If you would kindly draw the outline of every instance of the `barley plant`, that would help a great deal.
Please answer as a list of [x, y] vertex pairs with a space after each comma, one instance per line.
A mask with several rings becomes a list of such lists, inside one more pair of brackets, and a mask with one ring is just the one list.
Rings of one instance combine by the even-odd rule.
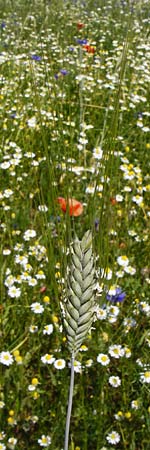
[[[150, 302], [149, 297], [150, 275], [149, 259], [150, 247], [150, 112], [149, 108], [150, 64], [150, 0], [0, 0], [0, 195], [1, 205], [0, 354], [0, 450], [36, 450], [42, 448], [53, 450], [150, 450], [150, 364], [149, 360], [150, 340]], [[70, 396], [68, 401], [69, 382]]]

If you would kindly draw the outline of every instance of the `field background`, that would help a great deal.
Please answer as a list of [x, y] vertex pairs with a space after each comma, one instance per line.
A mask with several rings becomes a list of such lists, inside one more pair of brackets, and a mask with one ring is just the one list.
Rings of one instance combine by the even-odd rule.
[[[77, 356], [75, 368], [75, 382], [69, 450], [110, 450], [115, 447], [119, 450], [150, 450], [150, 366], [149, 361], [150, 339], [150, 305], [149, 301], [150, 271], [149, 261], [150, 247], [150, 164], [150, 1], [100, 0], [90, 1], [0, 0], [0, 113], [0, 126], [1, 234], [1, 345], [0, 362], [1, 380], [0, 403], [1, 426], [0, 435], [0, 449], [37, 450], [40, 446], [58, 450], [63, 449], [70, 374], [68, 345], [63, 322], [66, 294], [65, 288], [69, 261], [69, 245], [77, 234], [80, 240], [88, 229], [92, 231], [96, 274], [95, 312], [92, 328]], [[77, 199], [83, 206], [83, 213], [77, 217], [70, 215], [69, 206], [64, 213], [58, 201], [58, 197]]]

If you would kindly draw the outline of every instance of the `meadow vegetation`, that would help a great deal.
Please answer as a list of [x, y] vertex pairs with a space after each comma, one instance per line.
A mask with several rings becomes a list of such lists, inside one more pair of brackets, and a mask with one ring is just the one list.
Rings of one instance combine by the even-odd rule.
[[70, 372], [70, 354], [64, 320], [70, 262], [70, 245], [77, 235], [80, 240], [88, 229], [92, 234], [95, 275], [95, 305], [92, 325], [76, 356], [74, 364], [75, 380], [69, 450], [150, 450], [150, 303], [149, 299], [150, 273], [149, 259], [150, 247], [150, 113], [149, 105], [150, 85], [150, 15], [149, 0], [138, 1], [124, 0], [67, 1], [63, 0], [0, 0], [0, 116], [1, 126], [0, 130], [1, 230], [1, 294], [0, 309], [1, 317], [0, 378], [0, 450], [36, 450], [44, 447], [53, 450], [63, 450]]

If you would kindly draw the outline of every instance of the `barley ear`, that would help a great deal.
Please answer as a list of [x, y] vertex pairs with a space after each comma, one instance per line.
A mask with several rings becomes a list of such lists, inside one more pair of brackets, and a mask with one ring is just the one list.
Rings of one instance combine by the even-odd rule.
[[69, 272], [67, 283], [67, 299], [65, 311], [65, 318], [64, 322], [67, 334], [69, 348], [72, 354], [76, 355], [91, 327], [93, 317], [94, 297], [95, 279], [94, 258], [92, 252], [92, 235], [90, 231], [87, 231], [81, 241], [76, 237], [71, 246], [71, 266]]

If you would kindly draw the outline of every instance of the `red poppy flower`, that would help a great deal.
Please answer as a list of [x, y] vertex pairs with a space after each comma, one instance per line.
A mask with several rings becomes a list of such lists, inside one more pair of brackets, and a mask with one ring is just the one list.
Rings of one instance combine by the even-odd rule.
[[117, 204], [118, 203], [115, 197], [110, 197], [110, 201], [113, 206]]
[[95, 48], [91, 46], [88, 44], [84, 45], [83, 44], [83, 48], [89, 53], [94, 54], [95, 52]]
[[67, 201], [66, 199], [62, 197], [58, 197], [57, 200], [60, 205], [63, 212], [67, 212], [67, 206], [69, 210], [69, 214], [70, 216], [74, 216], [76, 217], [81, 215], [83, 211], [83, 204], [78, 201], [72, 198], [69, 198]]
[[84, 24], [80, 22], [78, 22], [77, 25], [78, 30], [82, 29], [83, 27], [84, 29]]
[[47, 289], [47, 287], [46, 286], [42, 286], [40, 289], [40, 293], [44, 293]]

